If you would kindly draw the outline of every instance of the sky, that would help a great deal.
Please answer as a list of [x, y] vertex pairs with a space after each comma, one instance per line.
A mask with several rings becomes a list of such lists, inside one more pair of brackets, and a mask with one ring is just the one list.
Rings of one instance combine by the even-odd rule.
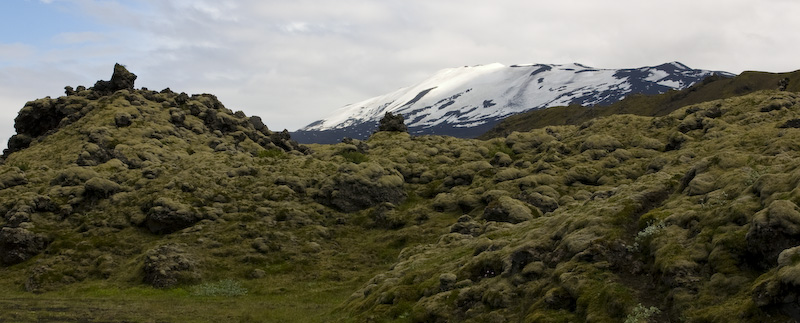
[[323, 118], [340, 107], [418, 83], [441, 69], [498, 62], [506, 65], [538, 63], [551, 64], [578, 63], [599, 68], [631, 68], [679, 61], [693, 68], [741, 73], [746, 70], [785, 72], [800, 70], [800, 0], [684, 0], [662, 1], [632, 0], [491, 0], [334, 0], [3, 0], [0, 9], [0, 79], [0, 149], [4, 149], [8, 138], [14, 134], [13, 120], [27, 101], [48, 96], [62, 96], [65, 86], [92, 86], [98, 79], [109, 80], [115, 63], [121, 63], [138, 76], [136, 86], [158, 91], [168, 87], [177, 92], [215, 94], [228, 109], [262, 117], [269, 129], [292, 131]]

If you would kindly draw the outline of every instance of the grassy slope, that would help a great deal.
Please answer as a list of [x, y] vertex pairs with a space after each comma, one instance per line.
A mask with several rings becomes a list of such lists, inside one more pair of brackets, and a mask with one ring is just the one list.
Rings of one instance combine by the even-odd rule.
[[[800, 79], [800, 71], [788, 73], [772, 73], [747, 71], [733, 78], [723, 79], [712, 77], [687, 89], [679, 91], [672, 91], [659, 95], [650, 96], [646, 95], [634, 95], [611, 105], [588, 108], [577, 105], [536, 110], [508, 117], [495, 127], [479, 137], [479, 139], [487, 139], [506, 136], [514, 131], [527, 131], [548, 126], [561, 125], [577, 125], [597, 117], [619, 114], [631, 114], [645, 116], [663, 116], [677, 109], [688, 105], [752, 93], [756, 91], [777, 89], [780, 80], [787, 78], [794, 80]], [[800, 91], [800, 81], [789, 82], [788, 91]]]
[[[56, 211], [34, 210], [26, 227], [53, 239], [45, 251], [24, 263], [0, 268], [0, 319], [12, 321], [173, 321], [378, 322], [438, 321], [623, 321], [640, 304], [661, 309], [660, 319], [699, 321], [787, 319], [781, 312], [782, 286], [792, 286], [796, 263], [760, 267], [760, 260], [748, 250], [758, 246], [757, 234], [747, 239], [748, 231], [762, 225], [765, 212], [777, 219], [774, 229], [793, 228], [793, 213], [770, 208], [776, 199], [797, 205], [798, 129], [777, 127], [800, 116], [797, 94], [770, 91], [690, 106], [658, 118], [624, 115], [592, 120], [579, 126], [557, 126], [485, 141], [432, 136], [413, 137], [400, 133], [379, 133], [370, 138], [366, 153], [349, 144], [312, 146], [312, 155], [266, 149], [233, 133], [212, 132], [187, 110], [185, 126], [173, 124], [163, 104], [123, 91], [105, 99], [84, 118], [8, 158], [0, 168], [0, 177], [23, 173], [28, 183], [0, 190], [2, 226], [12, 225], [8, 215], [44, 195], [57, 205]], [[378, 207], [347, 213], [320, 204], [314, 197], [337, 185], [335, 179], [350, 176], [379, 187], [396, 185], [393, 174], [401, 174], [408, 199], [379, 212]], [[197, 277], [167, 289], [154, 289], [143, 282], [147, 252], [163, 245], [179, 245], [197, 264]], [[194, 210], [206, 219], [188, 228], [167, 234], [153, 234], [141, 225], [151, 201], [165, 197]], [[113, 144], [106, 148], [143, 160], [140, 168], [129, 168], [113, 159], [95, 166], [76, 166], [93, 135]], [[75, 185], [53, 181], [64, 173], [87, 172], [121, 185], [122, 190], [106, 198], [87, 198], [84, 179]], [[194, 296], [193, 287], [233, 278], [249, 291], [245, 296]], [[498, 213], [532, 218], [517, 224], [485, 220], [484, 216]], [[122, 111], [138, 116], [132, 126], [117, 128], [113, 117]], [[379, 178], [359, 178], [377, 171]], [[765, 300], [755, 301], [758, 292], [767, 295]]]

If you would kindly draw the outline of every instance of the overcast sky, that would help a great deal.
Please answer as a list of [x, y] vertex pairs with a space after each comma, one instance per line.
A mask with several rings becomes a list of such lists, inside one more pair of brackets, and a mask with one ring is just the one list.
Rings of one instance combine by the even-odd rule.
[[335, 1], [307, 0], [4, 0], [0, 6], [0, 113], [0, 150], [13, 133], [13, 119], [27, 101], [46, 96], [61, 96], [64, 86], [92, 85], [99, 79], [108, 80], [117, 61], [139, 76], [135, 86], [158, 90], [168, 87], [178, 92], [216, 94], [228, 108], [263, 117], [270, 129], [292, 131], [323, 118], [339, 107], [417, 83], [443, 68], [499, 62], [507, 65], [531, 63], [579, 63], [600, 68], [618, 68], [650, 66], [677, 60], [691, 67], [740, 73], [745, 70], [784, 72], [800, 69], [800, 0], [684, 0], [662, 1], [634, 0], [562, 0], [558, 1], [484, 0], [339, 0]]

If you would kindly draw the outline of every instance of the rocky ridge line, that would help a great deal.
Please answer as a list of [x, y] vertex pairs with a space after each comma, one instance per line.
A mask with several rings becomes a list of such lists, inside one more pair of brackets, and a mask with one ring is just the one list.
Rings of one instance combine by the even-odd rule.
[[[191, 95], [184, 93], [176, 93], [167, 88], [159, 92], [151, 91], [146, 88], [135, 90], [134, 85], [137, 76], [126, 69], [123, 65], [116, 64], [110, 81], [98, 80], [93, 87], [78, 86], [74, 88], [70, 86], [65, 87], [65, 96], [54, 99], [49, 97], [27, 102], [15, 119], [15, 129], [17, 133], [9, 139], [7, 147], [0, 159], [6, 159], [9, 154], [22, 150], [80, 119], [94, 109], [104, 107], [103, 100], [121, 91], [132, 97], [138, 93], [148, 100], [159, 102], [165, 109], [171, 109], [173, 123], [180, 124], [183, 118], [181, 108], [189, 108], [191, 114], [202, 118], [209, 132], [219, 131], [223, 134], [229, 134], [239, 131], [245, 136], [267, 149], [277, 148], [287, 151], [309, 152], [308, 148], [292, 140], [288, 131], [276, 132], [270, 131], [259, 116], [248, 117], [241, 111], [234, 112], [228, 109], [214, 96], [209, 94]], [[126, 127], [134, 121], [132, 115], [120, 114], [115, 119], [116, 127]], [[210, 101], [200, 106], [191, 103], [198, 101]]]

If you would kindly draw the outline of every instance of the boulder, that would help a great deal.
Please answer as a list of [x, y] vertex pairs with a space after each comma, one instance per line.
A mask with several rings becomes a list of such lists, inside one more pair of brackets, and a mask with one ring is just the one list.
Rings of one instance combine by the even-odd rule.
[[143, 267], [144, 275], [144, 282], [149, 284], [157, 288], [169, 288], [181, 284], [196, 282], [200, 279], [200, 275], [197, 269], [197, 263], [183, 248], [186, 246], [179, 244], [168, 244], [150, 250], [146, 253]]
[[118, 127], [126, 127], [131, 125], [132, 123], [132, 119], [133, 117], [128, 113], [122, 112], [120, 112], [115, 115], [115, 125]]
[[9, 139], [8, 147], [3, 153], [5, 157], [12, 153], [27, 148], [37, 138], [46, 134], [52, 130], [57, 128], [63, 119], [69, 116], [73, 111], [67, 108], [65, 104], [58, 104], [57, 100], [45, 98], [27, 102], [14, 120], [15, 122], [14, 127], [17, 133]]
[[758, 213], [754, 216], [749, 230], [746, 235], [747, 247], [750, 263], [758, 267], [765, 268], [771, 268], [778, 264], [779, 254], [786, 249], [800, 245], [800, 208], [792, 202], [787, 200], [775, 200], [766, 208]]
[[49, 243], [49, 241], [46, 236], [34, 233], [24, 228], [15, 228], [5, 227], [0, 230], [0, 261], [5, 267], [23, 262], [35, 256], [43, 251]]
[[553, 212], [555, 210], [560, 206], [557, 200], [549, 196], [547, 196], [537, 192], [531, 192], [529, 193], [525, 192], [520, 195], [519, 199], [532, 205], [539, 209], [543, 213]]
[[398, 171], [386, 169], [374, 163], [364, 162], [366, 163], [344, 165], [340, 170], [340, 174], [331, 180], [325, 182], [321, 188], [319, 194], [315, 195], [315, 199], [322, 204], [334, 207], [345, 212], [353, 212], [369, 208], [385, 202], [397, 205], [403, 202], [407, 196], [404, 189], [404, 179]]
[[0, 175], [0, 189], [4, 189], [16, 186], [23, 185], [27, 184], [28, 182], [26, 178], [25, 173], [19, 170], [8, 172]]
[[450, 233], [458, 233], [477, 237], [483, 233], [483, 228], [480, 224], [475, 221], [468, 215], [462, 215], [450, 228]]
[[407, 126], [404, 123], [404, 117], [399, 114], [395, 115], [390, 112], [386, 112], [385, 116], [379, 121], [379, 127], [378, 131], [401, 132], [408, 132]]
[[145, 206], [144, 210], [146, 215], [143, 225], [153, 233], [160, 234], [171, 233], [188, 227], [203, 219], [200, 215], [195, 212], [192, 208], [188, 206], [168, 198], [159, 198]]
[[541, 215], [540, 211], [534, 207], [535, 214], [527, 204], [523, 202], [507, 196], [502, 196], [496, 200], [490, 203], [485, 209], [482, 218], [488, 221], [505, 222], [514, 224], [530, 220]]
[[99, 177], [95, 177], [88, 180], [84, 185], [84, 193], [89, 197], [100, 199], [107, 198], [121, 191], [122, 187], [118, 184], [112, 181]]

